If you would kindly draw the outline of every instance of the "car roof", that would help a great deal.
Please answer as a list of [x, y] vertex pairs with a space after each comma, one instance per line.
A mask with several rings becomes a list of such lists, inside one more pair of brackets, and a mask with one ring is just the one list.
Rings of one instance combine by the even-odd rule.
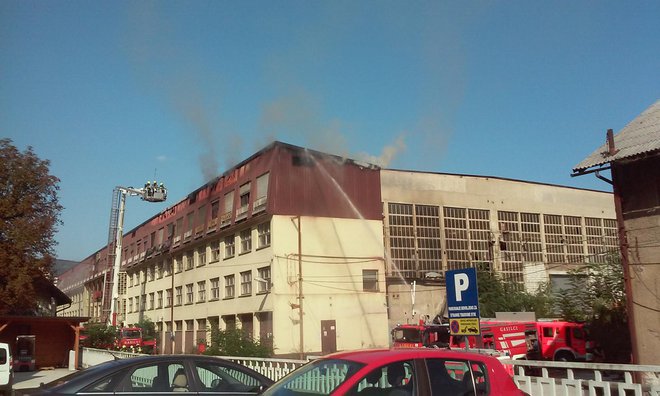
[[367, 364], [376, 361], [380, 363], [384, 363], [407, 359], [424, 358], [456, 359], [459, 360], [477, 360], [485, 362], [496, 360], [496, 358], [481, 354], [469, 352], [445, 349], [423, 348], [392, 348], [390, 349], [369, 349], [341, 352], [339, 352], [324, 356], [325, 359], [345, 359]]

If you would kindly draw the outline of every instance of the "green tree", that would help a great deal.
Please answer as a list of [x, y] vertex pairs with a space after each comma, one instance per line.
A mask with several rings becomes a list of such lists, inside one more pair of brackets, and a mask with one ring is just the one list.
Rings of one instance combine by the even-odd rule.
[[542, 284], [535, 292], [531, 293], [521, 289], [517, 284], [503, 281], [498, 275], [492, 273], [486, 269], [480, 269], [477, 271], [480, 314], [483, 317], [495, 317], [495, 312], [535, 312], [536, 317], [551, 317], [556, 315], [553, 312], [554, 300], [550, 292], [547, 284]]
[[234, 329], [220, 330], [217, 326], [211, 327], [211, 339], [204, 354], [208, 355], [221, 356], [261, 357], [270, 357], [273, 353], [272, 347], [268, 344], [255, 339], [245, 332], [240, 329]]
[[90, 324], [86, 326], [87, 338], [85, 342], [86, 345], [93, 348], [106, 349], [110, 349], [114, 348], [117, 337], [117, 331], [116, 327], [103, 324]]
[[587, 263], [583, 266], [569, 272], [570, 278], [570, 287], [562, 291], [562, 295], [559, 299], [558, 306], [565, 320], [586, 322], [590, 331], [590, 336], [600, 348], [606, 360], [610, 362], [628, 362], [630, 357], [631, 349], [626, 303], [626, 298], [623, 273], [620, 256], [616, 254], [611, 254], [601, 263]]
[[55, 233], [57, 225], [61, 224], [59, 215], [62, 209], [58, 201], [59, 179], [49, 174], [49, 161], [39, 159], [30, 146], [22, 153], [13, 145], [10, 139], [0, 139], [0, 314], [35, 314], [38, 302], [38, 292], [33, 285], [36, 280], [45, 276], [49, 279], [54, 259]]

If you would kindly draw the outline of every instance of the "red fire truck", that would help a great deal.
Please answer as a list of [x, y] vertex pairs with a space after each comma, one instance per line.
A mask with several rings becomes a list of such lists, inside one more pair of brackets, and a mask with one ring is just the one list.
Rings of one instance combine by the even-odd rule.
[[443, 327], [449, 340], [449, 347], [454, 349], [465, 348], [466, 338], [470, 349], [493, 349], [504, 353], [515, 359], [574, 361], [590, 361], [594, 359], [591, 350], [593, 345], [587, 338], [587, 332], [583, 324], [556, 320], [546, 321], [502, 321], [486, 320], [480, 322], [480, 336], [450, 336], [447, 325], [430, 325], [426, 324], [412, 325], [399, 325], [392, 332], [394, 347], [434, 347], [433, 339], [439, 339], [437, 330], [431, 330]]
[[143, 334], [142, 329], [138, 327], [125, 327], [120, 329], [119, 336], [117, 340], [118, 347], [121, 349], [126, 348], [130, 348], [134, 349], [146, 347], [150, 348], [155, 354], [156, 346], [156, 340], [143, 340]]

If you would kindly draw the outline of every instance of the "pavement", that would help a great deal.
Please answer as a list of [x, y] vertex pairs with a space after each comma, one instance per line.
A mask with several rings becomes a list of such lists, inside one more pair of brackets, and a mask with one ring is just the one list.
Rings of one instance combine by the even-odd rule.
[[76, 370], [70, 370], [67, 368], [54, 368], [52, 369], [45, 369], [29, 372], [24, 371], [18, 372], [14, 372], [14, 380], [13, 389], [17, 390], [24, 389], [35, 388], [39, 387], [41, 383], [46, 383], [50, 382], [74, 372]]

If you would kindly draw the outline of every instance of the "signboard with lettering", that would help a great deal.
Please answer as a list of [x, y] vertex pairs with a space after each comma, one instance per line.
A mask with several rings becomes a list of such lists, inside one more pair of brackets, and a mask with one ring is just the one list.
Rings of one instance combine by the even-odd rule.
[[446, 271], [446, 283], [448, 314], [450, 325], [450, 333], [453, 335], [478, 335], [480, 332], [479, 322], [480, 318], [478, 297], [477, 276], [475, 268], [465, 268], [465, 269]]

